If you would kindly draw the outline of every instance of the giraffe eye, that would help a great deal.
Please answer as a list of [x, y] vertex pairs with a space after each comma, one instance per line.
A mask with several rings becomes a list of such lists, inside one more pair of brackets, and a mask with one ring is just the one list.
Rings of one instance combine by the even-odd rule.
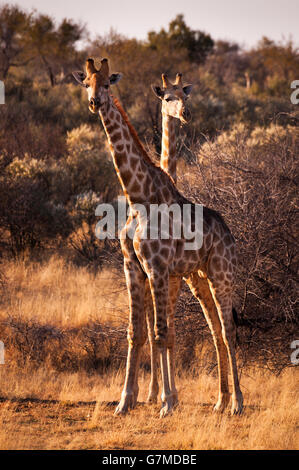
[[173, 100], [172, 97], [168, 97], [164, 99], [166, 100], [164, 101], [169, 102]]

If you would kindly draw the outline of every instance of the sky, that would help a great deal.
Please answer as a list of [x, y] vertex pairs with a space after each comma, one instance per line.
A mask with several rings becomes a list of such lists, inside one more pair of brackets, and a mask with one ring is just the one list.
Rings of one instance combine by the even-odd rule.
[[109, 32], [111, 28], [130, 38], [146, 39], [148, 31], [152, 30], [159, 31], [162, 27], [167, 29], [168, 24], [178, 14], [183, 14], [187, 25], [193, 29], [198, 29], [210, 34], [213, 39], [224, 39], [238, 42], [241, 46], [248, 48], [254, 46], [264, 35], [276, 41], [292, 39], [297, 46], [299, 42], [299, 0], [145, 0], [20, 0], [4, 0], [4, 3], [17, 4], [30, 11], [34, 8], [39, 12], [48, 14], [59, 21], [65, 17], [85, 24], [93, 39], [98, 35], [103, 35]]

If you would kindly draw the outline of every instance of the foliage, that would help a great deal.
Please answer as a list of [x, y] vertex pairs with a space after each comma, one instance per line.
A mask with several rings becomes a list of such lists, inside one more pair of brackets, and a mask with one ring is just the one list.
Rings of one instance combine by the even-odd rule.
[[214, 43], [210, 35], [204, 33], [198, 30], [192, 30], [186, 23], [182, 14], [178, 14], [170, 23], [167, 31], [165, 31], [163, 27], [158, 33], [152, 31], [148, 33], [148, 44], [150, 48], [158, 50], [167, 48], [169, 50], [173, 48], [177, 51], [180, 49], [185, 49], [188, 54], [189, 60], [198, 63], [202, 63], [206, 57], [213, 49]]

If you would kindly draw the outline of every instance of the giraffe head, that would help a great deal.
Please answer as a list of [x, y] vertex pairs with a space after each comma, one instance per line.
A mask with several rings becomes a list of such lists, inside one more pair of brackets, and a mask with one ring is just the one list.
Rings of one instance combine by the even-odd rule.
[[93, 59], [89, 58], [86, 62], [86, 73], [81, 71], [73, 72], [73, 75], [79, 84], [87, 89], [89, 104], [89, 110], [94, 113], [96, 113], [108, 103], [110, 85], [115, 84], [120, 80], [122, 74], [115, 74], [109, 75], [109, 67], [107, 59], [101, 59], [101, 66], [99, 70], [96, 69]]
[[175, 118], [179, 119], [181, 123], [185, 124], [191, 120], [191, 114], [186, 105], [186, 102], [190, 94], [193, 85], [187, 85], [183, 86], [182, 79], [182, 74], [178, 73], [176, 77], [175, 83], [171, 83], [167, 76], [164, 74], [162, 74], [162, 87], [152, 85], [152, 89], [157, 97], [162, 100], [162, 113]]

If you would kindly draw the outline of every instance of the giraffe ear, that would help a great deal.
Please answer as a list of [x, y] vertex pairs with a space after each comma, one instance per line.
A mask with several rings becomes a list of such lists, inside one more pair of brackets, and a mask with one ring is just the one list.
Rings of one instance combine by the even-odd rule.
[[187, 98], [188, 96], [189, 98], [190, 92], [191, 94], [192, 86], [194, 85], [188, 84], [190, 85], [187, 85], [183, 87], [183, 91]]
[[122, 78], [122, 74], [120, 73], [115, 73], [111, 74], [109, 78], [110, 84], [110, 85], [114, 85], [114, 84], [118, 83], [118, 81]]
[[86, 87], [86, 85], [83, 81], [85, 80], [86, 76], [84, 72], [80, 71], [74, 71], [76, 72], [72, 72], [72, 74], [75, 79], [81, 86]]
[[162, 90], [160, 86], [151, 85], [152, 90], [156, 96], [160, 99], [162, 99], [164, 95], [164, 90]]

